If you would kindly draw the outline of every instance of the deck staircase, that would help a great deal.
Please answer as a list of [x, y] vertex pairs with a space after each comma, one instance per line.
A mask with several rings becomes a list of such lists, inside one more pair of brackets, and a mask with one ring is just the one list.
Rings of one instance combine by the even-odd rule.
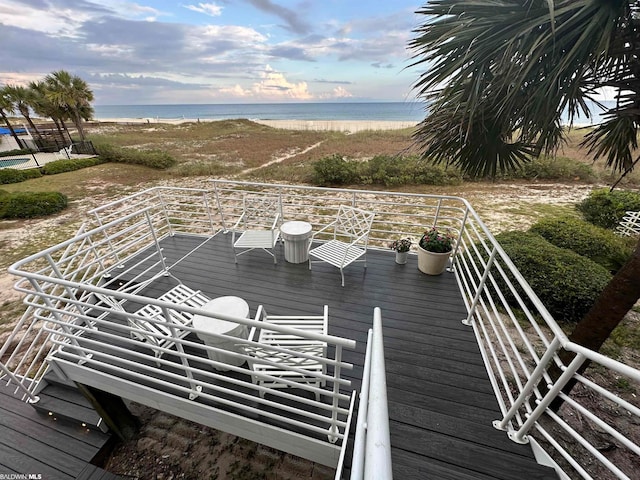
[[108, 429], [98, 414], [87, 399], [81, 394], [74, 382], [60, 378], [54, 371], [50, 370], [43, 378], [42, 387], [37, 393], [39, 401], [32, 404], [35, 409], [40, 412], [71, 423], [79, 423], [84, 427], [99, 431], [106, 433]]

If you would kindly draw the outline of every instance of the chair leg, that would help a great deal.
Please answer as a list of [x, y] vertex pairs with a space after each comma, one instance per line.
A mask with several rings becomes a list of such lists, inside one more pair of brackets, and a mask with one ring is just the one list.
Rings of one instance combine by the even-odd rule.
[[344, 279], [343, 269], [341, 268], [340, 267], [340, 271], [342, 283], [342, 287], [344, 287], [345, 284]]

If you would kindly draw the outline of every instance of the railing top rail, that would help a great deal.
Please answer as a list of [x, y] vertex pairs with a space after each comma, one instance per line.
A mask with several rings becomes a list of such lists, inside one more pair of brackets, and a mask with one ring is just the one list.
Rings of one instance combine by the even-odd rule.
[[228, 184], [242, 186], [260, 187], [275, 188], [291, 190], [305, 190], [331, 193], [330, 192], [340, 193], [393, 196], [404, 197], [443, 199], [458, 201], [471, 208], [469, 203], [463, 197], [442, 195], [401, 192], [380, 191], [356, 189], [338, 188], [321, 187], [305, 185], [298, 185], [271, 183], [267, 183], [253, 182], [230, 180], [212, 179], [211, 182], [215, 184]]

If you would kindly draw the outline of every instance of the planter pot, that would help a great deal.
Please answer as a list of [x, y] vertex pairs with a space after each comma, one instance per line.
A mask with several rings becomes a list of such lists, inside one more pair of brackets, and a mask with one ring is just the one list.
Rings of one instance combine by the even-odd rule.
[[421, 272], [430, 275], [440, 275], [446, 269], [447, 263], [452, 251], [441, 253], [430, 252], [425, 250], [418, 245], [418, 267]]
[[407, 262], [407, 260], [408, 252], [396, 252], [395, 262], [398, 264], [406, 264]]

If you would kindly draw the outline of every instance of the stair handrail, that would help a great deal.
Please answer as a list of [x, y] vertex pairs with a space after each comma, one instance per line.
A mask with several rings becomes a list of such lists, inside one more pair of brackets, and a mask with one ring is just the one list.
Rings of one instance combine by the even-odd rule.
[[379, 480], [389, 480], [393, 478], [392, 467], [388, 409], [381, 311], [379, 307], [374, 307], [373, 325], [368, 334], [367, 346], [356, 428], [350, 480], [361, 480], [375, 478]]

